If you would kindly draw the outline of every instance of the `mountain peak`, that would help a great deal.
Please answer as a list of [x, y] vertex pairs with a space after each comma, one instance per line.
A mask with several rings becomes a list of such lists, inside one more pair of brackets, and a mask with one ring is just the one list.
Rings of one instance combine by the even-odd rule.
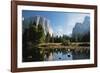
[[36, 26], [41, 25], [42, 25], [42, 26], [44, 30], [45, 35], [46, 34], [49, 33], [52, 37], [53, 31], [50, 25], [50, 20], [49, 20], [46, 18], [42, 16], [36, 15], [37, 16], [32, 16], [27, 18], [23, 20], [23, 26], [24, 24], [23, 29], [24, 31], [25, 28], [29, 28], [30, 24], [30, 22], [34, 23], [35, 21], [36, 25]]
[[72, 37], [77, 37], [78, 35], [82, 35], [81, 36], [89, 32], [90, 30], [90, 17], [88, 16], [87, 15], [84, 19], [83, 23], [77, 23], [79, 22], [76, 23], [74, 28], [73, 29], [72, 33]]

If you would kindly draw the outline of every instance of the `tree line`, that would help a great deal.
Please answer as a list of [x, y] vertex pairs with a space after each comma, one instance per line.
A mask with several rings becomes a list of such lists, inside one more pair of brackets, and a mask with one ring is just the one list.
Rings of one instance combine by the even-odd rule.
[[35, 25], [37, 24], [34, 22], [33, 23], [31, 22], [30, 21], [29, 28], [25, 29], [23, 35], [23, 43], [28, 42], [28, 41], [34, 44], [35, 45], [41, 43], [49, 43], [47, 42], [52, 43], [59, 43], [63, 42], [61, 43], [69, 41], [72, 42], [89, 42], [90, 40], [90, 32], [89, 32], [82, 36], [81, 35], [77, 35], [77, 41], [75, 37], [71, 37], [67, 35], [59, 36], [50, 36], [49, 32], [48, 31], [45, 35], [44, 30], [44, 28], [43, 30], [42, 24]]

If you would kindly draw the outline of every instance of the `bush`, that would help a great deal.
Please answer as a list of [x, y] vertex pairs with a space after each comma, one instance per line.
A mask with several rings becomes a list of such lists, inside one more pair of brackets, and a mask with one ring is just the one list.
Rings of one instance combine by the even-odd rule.
[[71, 45], [70, 44], [70, 41], [68, 40], [64, 40], [63, 42], [62, 40], [62, 45], [67, 46]]

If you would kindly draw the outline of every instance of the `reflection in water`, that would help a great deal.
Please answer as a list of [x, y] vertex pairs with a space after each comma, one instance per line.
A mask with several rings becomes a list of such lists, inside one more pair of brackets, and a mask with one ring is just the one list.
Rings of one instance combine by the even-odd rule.
[[72, 60], [73, 59], [72, 54], [72, 52], [62, 53], [64, 52], [53, 52], [52, 54], [52, 51], [48, 57], [45, 53], [44, 59], [45, 61], [49, 61], [62, 60]]
[[23, 62], [27, 62], [38, 61], [54, 61], [67, 60], [75, 60], [79, 59], [77, 60], [82, 59], [90, 59], [90, 50], [88, 49], [75, 51], [75, 50], [66, 49], [68, 50], [64, 49], [45, 49], [45, 50], [41, 48], [36, 48], [34, 49], [33, 47], [33, 49], [29, 51], [29, 55], [26, 56], [26, 58], [23, 58]]

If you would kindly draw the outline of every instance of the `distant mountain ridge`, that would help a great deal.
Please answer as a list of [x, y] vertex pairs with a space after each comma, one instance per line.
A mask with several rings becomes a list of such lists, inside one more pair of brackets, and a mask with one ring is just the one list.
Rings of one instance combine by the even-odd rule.
[[50, 25], [50, 21], [46, 18], [42, 16], [30, 16], [32, 17], [24, 18], [23, 22], [23, 26], [22, 27], [24, 32], [24, 28], [25, 29], [29, 28], [30, 24], [30, 23], [34, 23], [35, 21], [36, 25], [36, 26], [41, 25], [42, 25], [42, 26], [44, 30], [45, 35], [46, 34], [49, 33], [52, 37], [53, 31], [53, 30]]
[[72, 33], [72, 37], [77, 38], [75, 37], [82, 36], [83, 36], [89, 32], [90, 32], [90, 17], [88, 16], [87, 15], [84, 19], [83, 23], [77, 23], [79, 22], [76, 23], [74, 28], [73, 29]]

